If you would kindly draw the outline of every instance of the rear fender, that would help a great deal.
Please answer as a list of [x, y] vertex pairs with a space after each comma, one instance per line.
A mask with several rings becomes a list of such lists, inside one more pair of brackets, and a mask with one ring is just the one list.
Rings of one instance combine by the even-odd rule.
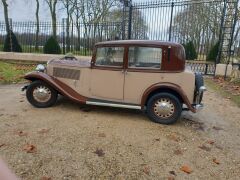
[[175, 84], [171, 83], [166, 83], [168, 82], [164, 83], [164, 82], [162, 83], [158, 83], [151, 86], [145, 91], [142, 97], [141, 104], [142, 109], [144, 109], [144, 107], [147, 101], [149, 96], [152, 92], [157, 91], [161, 92], [161, 89], [169, 89], [175, 92], [180, 96], [183, 101], [183, 103], [187, 105], [188, 109], [195, 113], [196, 111], [195, 109], [191, 104], [187, 96], [184, 92], [181, 87]]

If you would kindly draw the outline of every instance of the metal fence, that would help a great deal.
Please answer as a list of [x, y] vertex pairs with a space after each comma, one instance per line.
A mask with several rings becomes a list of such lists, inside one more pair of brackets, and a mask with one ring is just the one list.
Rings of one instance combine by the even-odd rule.
[[[99, 22], [89, 23], [82, 23], [72, 20], [68, 26], [65, 19], [56, 23], [57, 33], [57, 39], [63, 53], [71, 52], [77, 55], [91, 55], [93, 47], [96, 42], [109, 40], [122, 39], [141, 39], [154, 40], [171, 41], [185, 44], [189, 42], [193, 42], [197, 55], [197, 60], [205, 60], [211, 48], [219, 41], [221, 41], [221, 31], [223, 31], [223, 21], [226, 14], [224, 10], [227, 0], [163, 0], [133, 3], [129, 0], [124, 0], [122, 4], [116, 8], [109, 9], [111, 12]], [[11, 21], [11, 27], [17, 38], [24, 52], [37, 53], [43, 53], [43, 47], [47, 40], [52, 34], [52, 22], [40, 22], [38, 36], [37, 33], [37, 26], [36, 22], [17, 22]], [[5, 22], [0, 22], [0, 51], [2, 48], [6, 36]], [[238, 41], [236, 40], [234, 51], [236, 55], [240, 54], [239, 45]], [[240, 36], [236, 35], [235, 39]], [[236, 30], [235, 34], [238, 34]]]
[[187, 61], [186, 66], [186, 67], [190, 69], [194, 72], [200, 73], [204, 75], [214, 75], [215, 73], [215, 63], [203, 62], [195, 62]]
[[[68, 30], [67, 29], [66, 22], [65, 18], [63, 21], [56, 23], [57, 33], [57, 40], [61, 48], [63, 54], [70, 52], [77, 55], [91, 55], [93, 47], [96, 42], [103, 41], [112, 40], [118, 38], [121, 34], [120, 28], [122, 23], [117, 22], [95, 23], [90, 23], [84, 24], [79, 22], [78, 25], [71, 23]], [[11, 28], [18, 40], [22, 48], [23, 52], [32, 53], [43, 53], [43, 48], [48, 39], [52, 36], [52, 26], [51, 22], [39, 22], [39, 29], [38, 40], [36, 43], [36, 34], [37, 26], [35, 22], [11, 22]], [[0, 49], [3, 49], [3, 44], [6, 37], [5, 23], [0, 21]], [[67, 36], [67, 30], [69, 33]]]
[[130, 34], [130, 38], [137, 39], [145, 39], [158, 40], [178, 42], [178, 43], [185, 44], [189, 42], [193, 42], [195, 48], [198, 56], [197, 59], [200, 60], [205, 60], [210, 50], [219, 40], [221, 25], [221, 19], [223, 15], [224, 0], [201, 0], [195, 1], [197, 0], [187, 1], [173, 0], [171, 1], [161, 1], [146, 3], [138, 3], [134, 4], [129, 8], [130, 16], [131, 30]]

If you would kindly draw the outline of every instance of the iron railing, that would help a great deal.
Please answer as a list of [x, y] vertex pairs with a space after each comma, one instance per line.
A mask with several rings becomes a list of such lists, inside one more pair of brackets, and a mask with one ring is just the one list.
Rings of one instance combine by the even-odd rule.
[[187, 61], [186, 66], [186, 68], [189, 68], [194, 72], [200, 73], [204, 75], [214, 75], [215, 73], [215, 65], [214, 63], [202, 62], [195, 62], [195, 61], [193, 62]]
[[[81, 17], [77, 23], [74, 19], [68, 24], [65, 19], [56, 23], [57, 33], [57, 40], [61, 48], [63, 54], [70, 52], [77, 55], [91, 55], [95, 42], [120, 39], [141, 39], [152, 40], [171, 41], [185, 44], [191, 41], [194, 45], [197, 55], [196, 60], [206, 60], [210, 50], [218, 41], [221, 41], [221, 31], [224, 30], [221, 22], [225, 17], [226, 0], [163, 0], [131, 3], [131, 0], [124, 0], [118, 8], [111, 8], [109, 13], [99, 21], [82, 23]], [[12, 31], [14, 32], [24, 52], [35, 53], [43, 53], [43, 46], [52, 34], [52, 22], [39, 22], [39, 31], [37, 34], [37, 26], [36, 22], [18, 22], [10, 21]], [[239, 31], [240, 23], [237, 21], [234, 39], [234, 49], [236, 59], [240, 54], [240, 43]], [[0, 22], [0, 52], [3, 48], [3, 44], [6, 37], [5, 22]], [[204, 68], [209, 70], [209, 67]]]

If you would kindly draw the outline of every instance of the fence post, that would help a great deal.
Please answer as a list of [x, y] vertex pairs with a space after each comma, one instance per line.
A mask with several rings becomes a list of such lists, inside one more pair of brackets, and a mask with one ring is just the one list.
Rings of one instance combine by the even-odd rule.
[[129, 9], [129, 16], [128, 31], [128, 39], [131, 39], [132, 27], [132, 9], [133, 11], [132, 7], [133, 8], [131, 0], [130, 0], [128, 5]]
[[171, 13], [170, 22], [169, 35], [169, 41], [171, 41], [172, 25], [173, 17], [174, 1], [173, 3], [172, 1], [171, 9]]
[[62, 22], [62, 44], [63, 48], [62, 46], [63, 50], [63, 54], [67, 53], [65, 51], [65, 20], [63, 17]]
[[125, 24], [126, 13], [126, 9], [125, 5], [123, 5], [122, 16], [122, 25], [121, 23], [122, 27], [122, 40], [126, 39], [125, 38], [125, 27], [126, 29]]
[[205, 67], [205, 73], [203, 74], [207, 75], [208, 69], [208, 64], [206, 62]]
[[13, 31], [12, 24], [12, 18], [9, 18], [9, 22], [10, 30], [9, 34], [10, 42], [10, 46], [11, 52], [13, 52], [13, 48], [12, 35]]

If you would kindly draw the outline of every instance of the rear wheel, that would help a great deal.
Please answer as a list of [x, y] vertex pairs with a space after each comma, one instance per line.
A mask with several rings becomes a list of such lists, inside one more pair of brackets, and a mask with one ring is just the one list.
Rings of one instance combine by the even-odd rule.
[[182, 110], [182, 104], [178, 98], [172, 94], [168, 93], [159, 93], [154, 95], [149, 99], [149, 100], [147, 104], [147, 113], [149, 118], [153, 121], [157, 123], [164, 124], [172, 124], [174, 123], [180, 118]]
[[58, 94], [57, 91], [47, 84], [42, 81], [33, 81], [28, 87], [26, 93], [27, 98], [30, 103], [34, 106], [40, 108], [44, 108], [49, 107], [55, 104], [57, 99]]

